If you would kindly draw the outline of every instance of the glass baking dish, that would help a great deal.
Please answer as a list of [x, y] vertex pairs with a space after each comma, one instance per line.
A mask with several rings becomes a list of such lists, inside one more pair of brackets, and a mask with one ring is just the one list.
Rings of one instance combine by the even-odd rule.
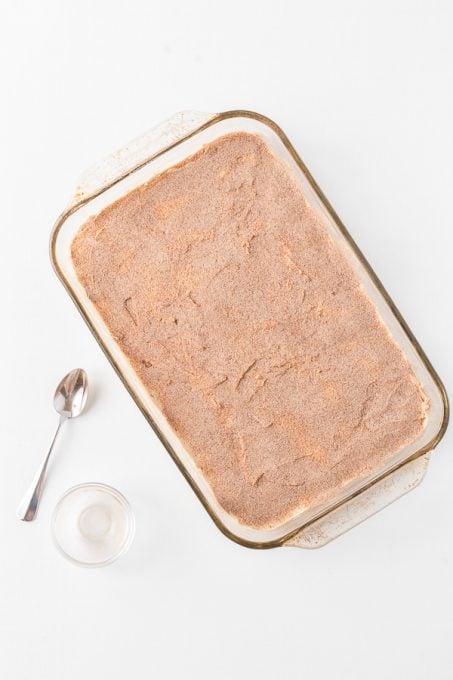
[[[410, 470], [418, 483], [427, 464], [427, 455], [443, 437], [448, 421], [448, 401], [442, 383], [391, 299], [281, 129], [265, 116], [246, 111], [232, 111], [215, 115], [190, 112], [179, 114], [131, 143], [89, 170], [83, 177], [72, 202], [56, 223], [51, 238], [51, 259], [56, 272], [119, 376], [139, 407], [217, 525], [230, 538], [248, 547], [265, 548], [292, 544], [302, 545], [312, 526], [326, 526], [327, 517], [331, 529], [324, 531], [326, 540], [321, 539], [310, 542], [319, 545], [345, 530], [338, 526], [333, 530], [332, 518], [336, 516], [341, 523], [341, 509], [353, 509], [359, 521], [411, 488], [408, 478]], [[354, 480], [342, 489], [340, 495], [326, 504], [311, 508], [270, 529], [256, 529], [240, 523], [220, 506], [204, 477], [163, 415], [159, 410], [109, 331], [78, 279], [71, 258], [71, 243], [86, 220], [146, 181], [197, 152], [206, 144], [230, 132], [247, 132], [259, 135], [277, 156], [284, 162], [310, 204], [321, 216], [332, 238], [342, 243], [363, 286], [395, 341], [403, 351], [430, 402], [425, 428], [416, 440], [388, 459], [385, 466], [366, 479]], [[363, 512], [365, 499], [369, 506], [370, 494], [374, 494], [374, 509]], [[363, 500], [361, 511], [357, 507], [357, 499]], [[389, 493], [389, 479], [393, 484], [393, 491]]]

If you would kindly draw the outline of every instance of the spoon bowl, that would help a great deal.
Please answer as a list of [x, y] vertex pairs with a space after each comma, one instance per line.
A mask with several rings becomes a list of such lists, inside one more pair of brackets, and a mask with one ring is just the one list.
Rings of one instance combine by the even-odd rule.
[[86, 372], [82, 369], [78, 368], [73, 370], [63, 378], [57, 387], [54, 396], [54, 407], [57, 412], [66, 418], [73, 418], [79, 416], [85, 407], [88, 393], [88, 382]]

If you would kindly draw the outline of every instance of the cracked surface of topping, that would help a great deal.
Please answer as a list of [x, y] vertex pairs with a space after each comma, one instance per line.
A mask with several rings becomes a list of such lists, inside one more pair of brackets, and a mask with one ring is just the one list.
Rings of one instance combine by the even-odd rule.
[[342, 247], [331, 239], [325, 225], [309, 204], [285, 167], [258, 136], [235, 132], [208, 144], [198, 153], [126, 195], [86, 222], [72, 243], [72, 257], [79, 280], [149, 392], [190, 453], [222, 507], [242, 523], [255, 528], [273, 528], [302, 509], [333, 499], [348, 481], [370, 475], [398, 450], [415, 439], [423, 430], [428, 403], [406, 359], [379, 318], [373, 302], [364, 293]]

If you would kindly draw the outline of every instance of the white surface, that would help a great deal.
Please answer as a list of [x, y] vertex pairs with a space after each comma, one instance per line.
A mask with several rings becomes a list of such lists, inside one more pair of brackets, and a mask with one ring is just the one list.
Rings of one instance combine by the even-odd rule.
[[[180, 679], [311, 678], [450, 680], [453, 674], [452, 617], [453, 605], [453, 513], [451, 435], [447, 433], [420, 488], [318, 552], [286, 549], [261, 552], [246, 550], [224, 539], [211, 522], [115, 376], [50, 268], [47, 251], [49, 231], [83, 168], [174, 112], [188, 107], [214, 111], [240, 107], [262, 111], [282, 125], [390, 291], [448, 387], [453, 383], [451, 298], [453, 102], [453, 5], [447, 1], [248, 3], [47, 2], [11, 2], [1, 9], [0, 38], [3, 101], [0, 116], [2, 211], [1, 283], [3, 292], [1, 348], [3, 359], [0, 443], [0, 529], [3, 543], [0, 560], [0, 679], [13, 680]], [[110, 483], [124, 493], [136, 511], [137, 533], [129, 554], [104, 570], [80, 570], [63, 560], [50, 542], [49, 516], [59, 495], [70, 486], [86, 480]], [[51, 408], [52, 390], [65, 371], [78, 365], [85, 367], [93, 384], [90, 410], [61, 434], [38, 521], [31, 526], [16, 521], [15, 508], [51, 438], [57, 419]]]

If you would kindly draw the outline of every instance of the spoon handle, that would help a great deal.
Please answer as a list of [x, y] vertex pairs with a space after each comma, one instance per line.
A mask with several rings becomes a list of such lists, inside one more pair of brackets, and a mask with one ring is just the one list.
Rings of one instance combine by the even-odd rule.
[[32, 483], [25, 494], [16, 512], [18, 518], [24, 521], [33, 521], [36, 516], [43, 489], [48, 462], [58, 435], [63, 424], [67, 420], [67, 416], [61, 415], [58, 426], [52, 441], [48, 452]]

